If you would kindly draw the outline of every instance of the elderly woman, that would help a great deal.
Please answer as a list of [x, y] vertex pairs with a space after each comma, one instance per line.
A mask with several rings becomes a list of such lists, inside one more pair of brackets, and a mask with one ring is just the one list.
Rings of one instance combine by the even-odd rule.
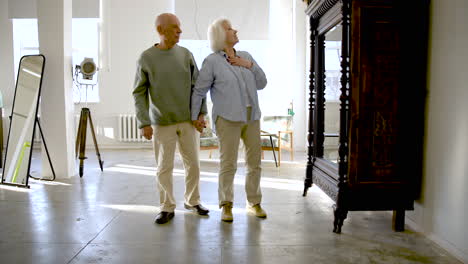
[[209, 26], [208, 37], [213, 53], [205, 58], [191, 98], [191, 109], [192, 121], [199, 131], [203, 129], [204, 123], [203, 115], [199, 115], [200, 107], [209, 90], [214, 107], [212, 111], [213, 129], [219, 138], [220, 150], [220, 163], [218, 195], [219, 205], [222, 210], [221, 220], [228, 222], [233, 221], [232, 209], [234, 196], [233, 191], [234, 176], [236, 172], [240, 139], [244, 141], [247, 172], [245, 181], [245, 189], [247, 197], [247, 212], [254, 214], [258, 217], [265, 218], [266, 214], [260, 205], [262, 196], [260, 187], [261, 165], [260, 121], [261, 113], [258, 101], [257, 90], [263, 89], [267, 83], [266, 77], [263, 71], [248, 52], [235, 50], [234, 46], [238, 43], [237, 30], [233, 29], [229, 20], [221, 18], [216, 20]]

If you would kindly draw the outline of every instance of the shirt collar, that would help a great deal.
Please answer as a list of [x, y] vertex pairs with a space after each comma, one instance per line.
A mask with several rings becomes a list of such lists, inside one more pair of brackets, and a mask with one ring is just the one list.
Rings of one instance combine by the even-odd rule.
[[[219, 54], [227, 59], [228, 57], [228, 56], [224, 50], [221, 50], [217, 52], [219, 53]], [[234, 51], [237, 56], [237, 52], [235, 48]]]

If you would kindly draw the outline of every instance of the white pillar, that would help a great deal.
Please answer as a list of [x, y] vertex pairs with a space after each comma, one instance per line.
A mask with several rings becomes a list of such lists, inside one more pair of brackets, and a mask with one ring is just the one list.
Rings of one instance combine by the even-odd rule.
[[[9, 19], [8, 12], [8, 1], [2, 0], [0, 3], [0, 64], [0, 89], [3, 99], [3, 113], [5, 117], [9, 116], [11, 113], [11, 109], [14, 91], [15, 87], [14, 76], [13, 37], [12, 20]], [[6, 118], [3, 126], [4, 134], [4, 144], [6, 144], [8, 133], [8, 127], [9, 125], [8, 118]]]
[[[73, 120], [74, 106], [72, 98], [71, 34], [72, 4], [72, 0], [37, 0], [38, 30], [40, 51], [46, 58], [44, 75], [41, 94], [41, 124], [57, 178], [68, 178], [75, 175], [74, 150], [75, 137], [73, 127]], [[42, 177], [50, 177], [51, 173], [47, 159], [43, 148], [42, 163]]]
[[293, 95], [295, 116], [294, 114], [294, 148], [298, 151], [305, 151], [307, 142], [306, 141], [308, 107], [308, 100], [309, 96], [308, 87], [308, 74], [306, 68], [306, 61], [307, 56], [306, 51], [308, 47], [307, 22], [307, 17], [305, 13], [306, 4], [301, 0], [296, 0], [293, 7], [294, 27], [293, 25], [294, 34], [293, 38], [295, 43], [295, 70]]

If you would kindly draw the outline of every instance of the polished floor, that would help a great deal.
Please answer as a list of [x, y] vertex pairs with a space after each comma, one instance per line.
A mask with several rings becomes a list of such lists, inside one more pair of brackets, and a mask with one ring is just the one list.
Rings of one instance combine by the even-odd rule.
[[[174, 182], [177, 207], [174, 218], [169, 224], [157, 225], [153, 222], [158, 210], [156, 205], [158, 200], [152, 150], [116, 151], [102, 151], [105, 162], [104, 172], [99, 171], [93, 151], [89, 151], [83, 178], [76, 177], [50, 182], [31, 180], [29, 189], [0, 185], [0, 263], [45, 263], [49, 264], [64, 263], [247, 263], [291, 264], [300, 263], [461, 263], [421, 234], [408, 229], [400, 234], [391, 230], [391, 214], [387, 212], [350, 212], [343, 226], [343, 233], [339, 235], [332, 233], [332, 201], [317, 187], [311, 188], [307, 197], [302, 197], [303, 180], [305, 169], [304, 153], [297, 153], [295, 162], [283, 162], [281, 168], [276, 168], [271, 160], [264, 161], [262, 176], [263, 206], [269, 217], [262, 220], [246, 214], [243, 180], [246, 171], [240, 161], [235, 183], [234, 223], [220, 222], [220, 211], [217, 205], [217, 171], [218, 165], [215, 154], [213, 159], [201, 158], [201, 194], [204, 205], [211, 210], [209, 216], [201, 217], [183, 209], [183, 168], [178, 158], [174, 171]], [[35, 161], [33, 168], [34, 174], [40, 169]]]

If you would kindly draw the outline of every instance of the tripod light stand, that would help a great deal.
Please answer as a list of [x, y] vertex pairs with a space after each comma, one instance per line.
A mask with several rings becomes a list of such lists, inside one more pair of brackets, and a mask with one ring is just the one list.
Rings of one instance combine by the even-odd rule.
[[[80, 177], [82, 177], [84, 172], [84, 160], [88, 158], [85, 155], [86, 146], [87, 126], [89, 120], [90, 127], [96, 153], [99, 163], [101, 171], [103, 171], [103, 162], [99, 151], [98, 144], [96, 139], [94, 127], [91, 116], [91, 112], [89, 108], [83, 107], [81, 110], [75, 148], [76, 157], [80, 159], [79, 172]], [[82, 73], [82, 79], [87, 80], [93, 80], [93, 75], [97, 72], [97, 67], [92, 58], [85, 58], [80, 65], [76, 65], [74, 79], [77, 84], [81, 86], [85, 86], [85, 90], [89, 86], [94, 87], [97, 83], [92, 83], [80, 82], [78, 79], [78, 73]]]

